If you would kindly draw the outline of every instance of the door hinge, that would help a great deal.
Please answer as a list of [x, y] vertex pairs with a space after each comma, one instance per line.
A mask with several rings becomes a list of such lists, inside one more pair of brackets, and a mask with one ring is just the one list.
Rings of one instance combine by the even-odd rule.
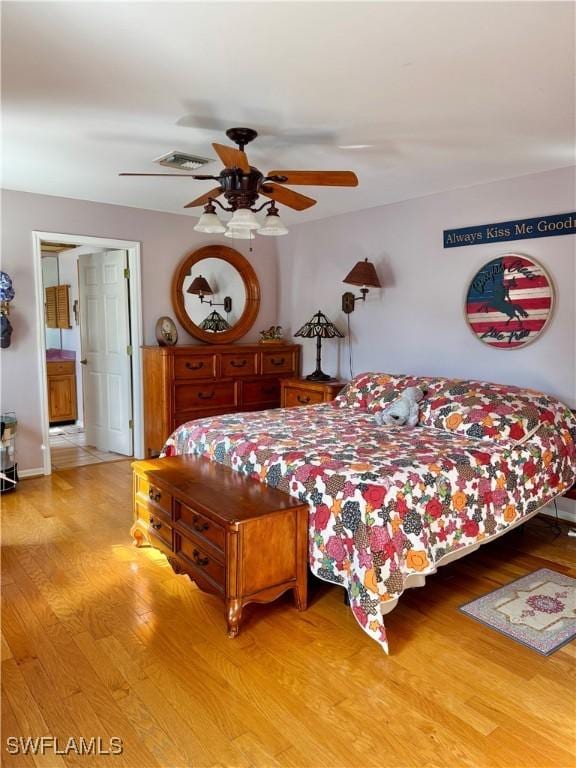
[[133, 429], [133, 421], [131, 418], [129, 421], [128, 427], [129, 425], [129, 429]]
[[133, 349], [132, 345], [128, 345], [127, 348], [127, 354], [128, 356], [132, 356], [133, 354]]
[[130, 277], [130, 272], [129, 268], [124, 268], [123, 275], [125, 279], [129, 279]]

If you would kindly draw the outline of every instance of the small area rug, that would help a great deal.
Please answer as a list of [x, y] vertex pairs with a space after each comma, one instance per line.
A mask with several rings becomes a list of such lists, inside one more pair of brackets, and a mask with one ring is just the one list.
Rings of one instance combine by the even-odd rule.
[[462, 606], [459, 610], [480, 622], [496, 630], [546, 656], [551, 654], [576, 637], [576, 579], [572, 578], [548, 569], [540, 569]]

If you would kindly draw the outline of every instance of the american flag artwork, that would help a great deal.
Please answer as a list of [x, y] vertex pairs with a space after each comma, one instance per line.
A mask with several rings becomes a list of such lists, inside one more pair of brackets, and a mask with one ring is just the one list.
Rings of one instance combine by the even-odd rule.
[[485, 264], [472, 279], [466, 297], [466, 313], [468, 322], [475, 335], [483, 342], [493, 347], [505, 349], [516, 349], [533, 341], [542, 332], [550, 317], [554, 298], [554, 289], [550, 278], [542, 266], [528, 256], [510, 253], [499, 257]]

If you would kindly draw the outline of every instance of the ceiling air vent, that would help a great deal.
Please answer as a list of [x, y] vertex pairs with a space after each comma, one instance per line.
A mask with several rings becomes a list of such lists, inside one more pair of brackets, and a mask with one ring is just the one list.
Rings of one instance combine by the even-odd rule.
[[212, 159], [192, 155], [178, 151], [172, 151], [155, 159], [154, 162], [156, 162], [163, 166], [184, 170], [194, 170], [213, 161]]

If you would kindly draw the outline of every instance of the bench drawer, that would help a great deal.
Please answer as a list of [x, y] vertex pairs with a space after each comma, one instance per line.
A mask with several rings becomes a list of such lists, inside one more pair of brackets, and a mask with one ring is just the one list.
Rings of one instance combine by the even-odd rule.
[[294, 373], [296, 369], [297, 359], [297, 353], [293, 350], [285, 350], [280, 351], [268, 350], [261, 352], [261, 374], [277, 374]]
[[225, 584], [225, 565], [218, 560], [210, 553], [204, 549], [195, 541], [186, 537], [176, 533], [175, 538], [175, 553], [183, 560], [190, 564], [193, 568], [211, 581], [223, 591]]
[[201, 540], [204, 539], [219, 550], [223, 556], [225, 544], [225, 529], [191, 507], [177, 501], [175, 509], [175, 521], [188, 530], [189, 530], [192, 536]]
[[224, 377], [234, 377], [255, 375], [257, 372], [257, 354], [248, 352], [244, 354], [235, 352], [233, 353], [223, 353], [221, 356], [221, 375]]
[[170, 494], [154, 485], [147, 477], [136, 475], [136, 493], [138, 501], [143, 504], [149, 505], [151, 509], [158, 507], [169, 519], [171, 515], [172, 498]]

